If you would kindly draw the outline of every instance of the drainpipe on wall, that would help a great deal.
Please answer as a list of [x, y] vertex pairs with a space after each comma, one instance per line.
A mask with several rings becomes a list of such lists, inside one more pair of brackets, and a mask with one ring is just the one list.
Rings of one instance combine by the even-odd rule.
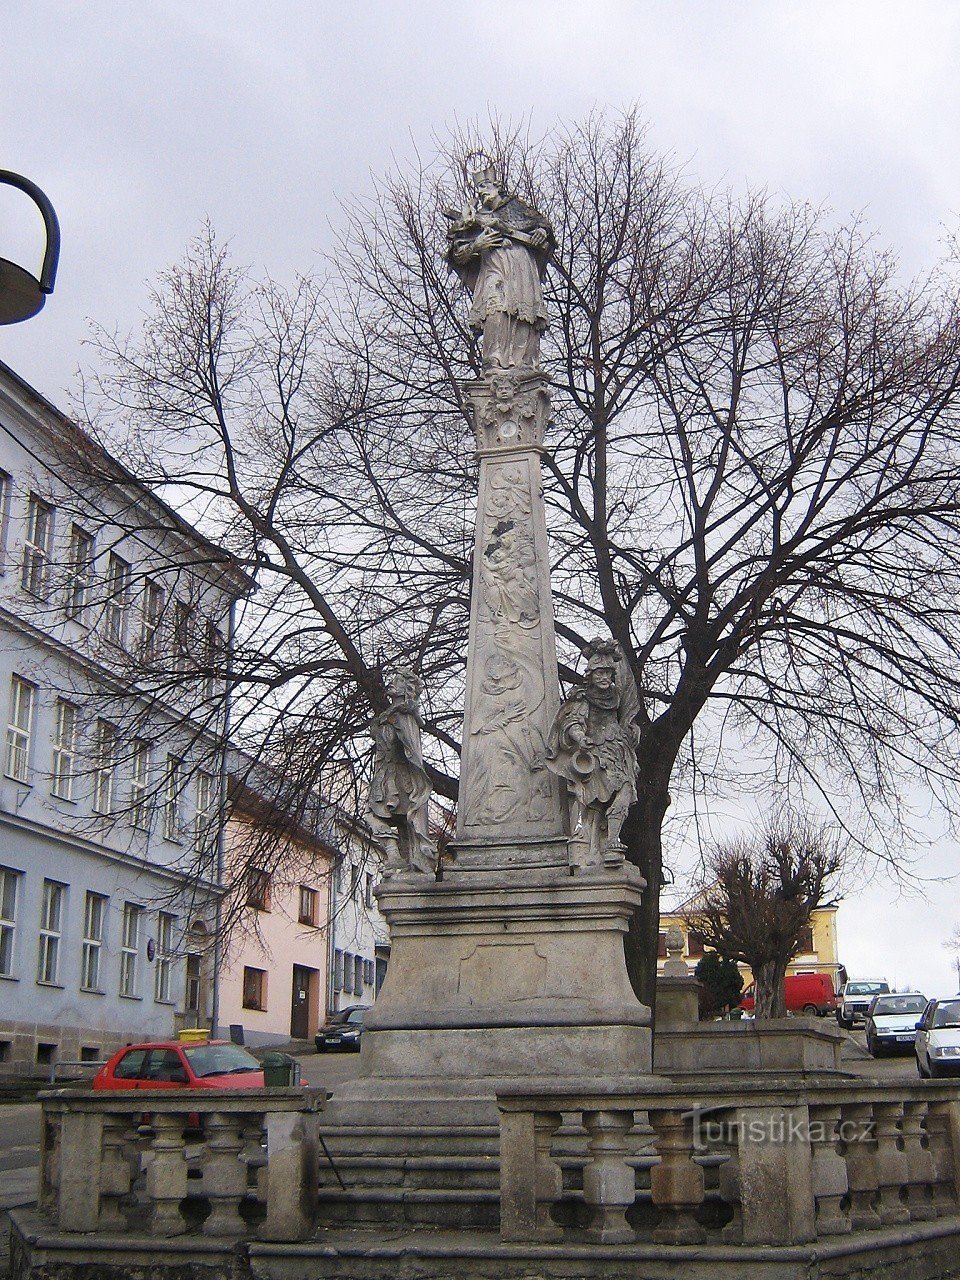
[[228, 751], [229, 743], [230, 715], [232, 700], [232, 661], [234, 646], [237, 602], [234, 597], [230, 603], [228, 618], [227, 661], [220, 770], [220, 787], [216, 860], [216, 877], [217, 891], [215, 911], [211, 1011], [211, 1037], [219, 1037], [220, 997], [220, 970], [223, 952], [221, 935], [223, 919], [222, 890], [225, 862], [225, 826], [227, 814]]
[[338, 881], [336, 851], [334, 851], [334, 857], [331, 861], [329, 876], [328, 908], [327, 983], [325, 1020], [328, 1014], [334, 1011], [335, 949], [335, 925], [337, 914], [337, 885]]

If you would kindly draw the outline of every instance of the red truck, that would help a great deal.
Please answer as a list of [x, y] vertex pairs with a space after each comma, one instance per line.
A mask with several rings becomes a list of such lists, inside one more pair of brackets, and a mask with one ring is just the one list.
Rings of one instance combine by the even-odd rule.
[[[839, 1001], [834, 989], [832, 976], [826, 973], [806, 973], [785, 976], [785, 995], [787, 1012], [821, 1016], [835, 1014]], [[747, 1012], [753, 1012], [755, 1005], [753, 983], [747, 989], [740, 1003], [740, 1008]]]

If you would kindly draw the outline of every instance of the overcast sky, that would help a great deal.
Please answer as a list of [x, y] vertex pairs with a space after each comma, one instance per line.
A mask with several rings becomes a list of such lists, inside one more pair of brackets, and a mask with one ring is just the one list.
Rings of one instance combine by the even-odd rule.
[[[651, 125], [653, 141], [705, 184], [761, 185], [832, 208], [840, 218], [861, 212], [913, 275], [933, 266], [944, 231], [957, 225], [960, 203], [957, 136], [960, 119], [960, 6], [950, 0], [489, 0], [478, 5], [408, 0], [167, 0], [6, 0], [0, 49], [1, 167], [27, 174], [51, 196], [62, 223], [63, 249], [56, 293], [32, 323], [0, 329], [0, 357], [57, 404], [65, 407], [74, 371], [93, 357], [82, 346], [88, 319], [125, 331], [138, 322], [149, 282], [178, 256], [205, 216], [233, 243], [237, 257], [284, 280], [311, 266], [339, 219], [338, 201], [369, 189], [370, 177], [406, 163], [449, 123], [500, 114], [545, 128], [602, 106], [616, 110], [638, 102]], [[956, 989], [958, 982], [940, 942], [960, 919], [957, 885], [934, 888], [930, 901], [899, 898], [880, 880], [861, 893], [849, 892], [840, 912], [841, 952], [852, 975], [917, 983], [930, 993]], [[43, 236], [25, 198], [0, 187], [0, 253], [38, 269]], [[933, 874], [959, 865], [953, 845], [932, 850], [924, 865]]]

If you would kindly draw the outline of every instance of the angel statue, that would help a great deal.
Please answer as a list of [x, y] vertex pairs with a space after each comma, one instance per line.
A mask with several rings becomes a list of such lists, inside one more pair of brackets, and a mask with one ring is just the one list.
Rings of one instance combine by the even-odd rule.
[[547, 326], [547, 315], [540, 282], [556, 242], [551, 225], [542, 215], [503, 187], [490, 167], [471, 175], [477, 199], [460, 210], [443, 210], [449, 221], [447, 259], [473, 295], [468, 319], [472, 329], [482, 335], [483, 364], [486, 369], [538, 369], [540, 336]]
[[391, 874], [404, 870], [433, 874], [437, 865], [437, 851], [429, 837], [428, 812], [431, 788], [423, 762], [421, 742], [422, 720], [417, 703], [424, 684], [409, 670], [397, 669], [386, 682], [389, 706], [371, 722], [370, 731], [374, 744], [374, 762], [368, 801], [367, 822], [374, 834], [382, 840], [387, 850], [386, 873]]
[[635, 683], [616, 641], [596, 638], [586, 646], [587, 664], [584, 683], [561, 704], [551, 729], [545, 763], [550, 770], [567, 780], [578, 809], [576, 832], [570, 843], [578, 855], [576, 861], [586, 866], [602, 866], [607, 855], [622, 856], [621, 829], [630, 805], [636, 800], [637, 748], [641, 732], [637, 723], [640, 708]]

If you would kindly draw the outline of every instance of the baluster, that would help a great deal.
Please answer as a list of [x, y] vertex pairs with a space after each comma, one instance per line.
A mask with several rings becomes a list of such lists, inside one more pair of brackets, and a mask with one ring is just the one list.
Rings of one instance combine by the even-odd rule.
[[103, 1113], [86, 1111], [68, 1111], [64, 1113], [60, 1139], [60, 1159], [58, 1193], [58, 1225], [62, 1231], [89, 1232], [97, 1230], [99, 1218], [103, 1122]]
[[840, 1149], [846, 1160], [851, 1207], [850, 1212], [851, 1225], [856, 1229], [875, 1229], [881, 1225], [876, 1206], [878, 1195], [875, 1128], [872, 1103], [849, 1103], [842, 1106], [841, 1142]]
[[583, 1124], [587, 1131], [589, 1157], [583, 1173], [584, 1199], [595, 1211], [588, 1235], [598, 1243], [627, 1243], [635, 1240], [635, 1233], [626, 1221], [625, 1213], [634, 1203], [636, 1196], [636, 1178], [634, 1168], [625, 1161], [630, 1152], [625, 1138], [635, 1122], [633, 1111], [604, 1110], [583, 1112]]
[[902, 1191], [908, 1180], [908, 1164], [904, 1149], [904, 1141], [901, 1130], [902, 1106], [899, 1102], [879, 1102], [874, 1104], [874, 1116], [876, 1124], [878, 1199], [877, 1209], [881, 1222], [885, 1225], [896, 1225], [910, 1221], [910, 1212], [902, 1197]]
[[694, 1216], [704, 1197], [704, 1179], [702, 1169], [692, 1160], [692, 1117], [678, 1110], [651, 1111], [648, 1118], [655, 1133], [660, 1163], [651, 1169], [651, 1199], [662, 1215], [652, 1237], [659, 1243], [692, 1244], [703, 1242], [707, 1235]]
[[903, 1105], [903, 1115], [901, 1126], [908, 1172], [905, 1198], [911, 1220], [930, 1220], [936, 1217], [932, 1186], [935, 1177], [933, 1159], [929, 1149], [927, 1136], [922, 1126], [926, 1118], [927, 1104], [926, 1100], [906, 1100]]
[[108, 1113], [104, 1116], [100, 1211], [99, 1220], [100, 1229], [110, 1231], [123, 1231], [128, 1229], [128, 1221], [121, 1208], [121, 1200], [130, 1193], [134, 1175], [134, 1171], [127, 1148], [132, 1120], [128, 1113]]
[[743, 1239], [743, 1218], [741, 1196], [740, 1165], [735, 1111], [726, 1111], [711, 1119], [711, 1125], [719, 1125], [718, 1142], [728, 1157], [718, 1169], [718, 1187], [721, 1200], [732, 1208], [732, 1216], [722, 1229], [721, 1234], [724, 1243], [739, 1244]]
[[811, 1137], [814, 1193], [816, 1206], [816, 1228], [818, 1236], [848, 1233], [851, 1229], [849, 1211], [842, 1205], [848, 1191], [847, 1166], [838, 1149], [838, 1129], [841, 1113], [839, 1103], [811, 1107]]
[[184, 1144], [182, 1133], [186, 1120], [185, 1114], [155, 1112], [152, 1121], [154, 1135], [149, 1145], [149, 1161], [146, 1172], [146, 1189], [149, 1213], [149, 1230], [152, 1235], [165, 1236], [180, 1234], [185, 1226], [179, 1207], [187, 1192], [187, 1165], [183, 1155]]
[[242, 1117], [231, 1113], [209, 1112], [204, 1117], [205, 1149], [203, 1159], [203, 1193], [209, 1200], [211, 1210], [203, 1225], [203, 1234], [218, 1236], [234, 1236], [243, 1234], [247, 1228], [239, 1213], [240, 1203], [247, 1191], [247, 1168], [240, 1158], [244, 1147], [244, 1141], [241, 1133]]
[[502, 1111], [500, 1117], [501, 1237], [506, 1240], [559, 1240], [563, 1234], [551, 1217], [552, 1206], [559, 1199], [562, 1189], [562, 1171], [550, 1153], [553, 1138], [562, 1121], [562, 1113], [551, 1111]]
[[939, 1216], [956, 1214], [960, 1187], [958, 1179], [957, 1155], [953, 1147], [954, 1125], [960, 1137], [960, 1103], [946, 1102], [929, 1103], [925, 1125], [934, 1166], [935, 1183], [934, 1188], [934, 1206]]

